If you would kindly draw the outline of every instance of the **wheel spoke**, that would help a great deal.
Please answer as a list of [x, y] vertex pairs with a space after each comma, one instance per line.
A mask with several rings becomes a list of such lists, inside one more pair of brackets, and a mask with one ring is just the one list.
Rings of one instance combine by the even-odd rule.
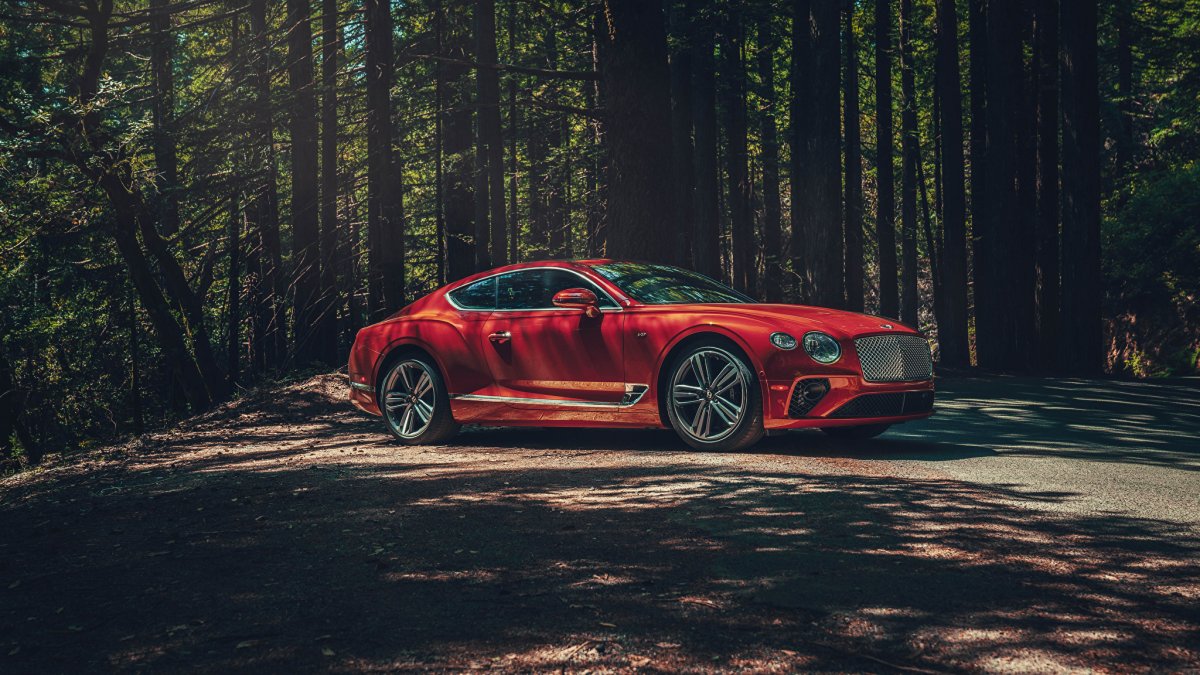
[[414, 415], [414, 406], [410, 405], [405, 408], [400, 424], [401, 432], [405, 434], [412, 434], [412, 423]]
[[698, 382], [701, 387], [707, 387], [709, 383], [709, 375], [705, 358], [704, 353], [697, 353], [691, 357], [690, 361], [692, 369], [696, 376]]
[[740, 377], [734, 377], [734, 379], [723, 386], [719, 388], [714, 388], [714, 395], [720, 396], [731, 390], [735, 387], [740, 385], [742, 382]]
[[432, 380], [428, 373], [423, 371], [416, 384], [414, 389], [413, 394], [419, 397], [423, 396], [426, 392], [432, 388]]
[[673, 390], [674, 396], [674, 400], [677, 405], [692, 405], [698, 403], [702, 400], [702, 389], [696, 386], [681, 384], [676, 384]]
[[740, 411], [737, 407], [732, 405], [729, 401], [716, 397], [712, 402], [712, 407], [722, 418], [727, 424], [732, 425], [736, 423], [738, 415]]
[[389, 392], [385, 397], [385, 406], [390, 410], [394, 410], [402, 406], [406, 403], [406, 398], [403, 394], [396, 392]]
[[433, 412], [433, 407], [429, 404], [421, 400], [417, 400], [414, 404], [417, 413], [420, 418], [422, 425], [428, 422], [432, 416]]
[[732, 363], [726, 363], [711, 383], [711, 388], [715, 391], [720, 391], [728, 382], [736, 381], [737, 371], [737, 367]]
[[699, 406], [696, 410], [691, 425], [692, 433], [698, 436], [700, 435], [700, 430], [708, 403], [707, 401], [701, 401]]

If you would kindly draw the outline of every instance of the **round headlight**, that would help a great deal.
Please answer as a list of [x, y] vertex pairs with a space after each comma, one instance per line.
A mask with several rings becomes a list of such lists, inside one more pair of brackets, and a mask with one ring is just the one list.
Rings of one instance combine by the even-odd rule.
[[770, 341], [778, 348], [782, 350], [790, 350], [795, 349], [798, 343], [794, 337], [789, 334], [781, 332], [777, 332], [770, 335]]
[[815, 361], [825, 364], [830, 364], [835, 362], [840, 358], [841, 350], [837, 341], [827, 333], [813, 331], [803, 335], [803, 345], [805, 350]]

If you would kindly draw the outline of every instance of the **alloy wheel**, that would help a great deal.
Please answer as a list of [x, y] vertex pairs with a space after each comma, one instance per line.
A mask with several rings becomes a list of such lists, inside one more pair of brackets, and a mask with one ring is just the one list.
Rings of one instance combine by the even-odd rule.
[[398, 436], [407, 439], [415, 438], [425, 431], [432, 420], [437, 399], [432, 375], [427, 365], [417, 360], [405, 360], [396, 365], [389, 374], [383, 388], [383, 400], [385, 415], [389, 424]]
[[745, 368], [737, 357], [719, 348], [705, 347], [694, 352], [678, 365], [671, 382], [671, 404], [676, 417], [681, 423], [682, 431], [697, 440], [706, 443], [718, 442], [734, 432], [745, 415], [748, 407], [748, 378]]

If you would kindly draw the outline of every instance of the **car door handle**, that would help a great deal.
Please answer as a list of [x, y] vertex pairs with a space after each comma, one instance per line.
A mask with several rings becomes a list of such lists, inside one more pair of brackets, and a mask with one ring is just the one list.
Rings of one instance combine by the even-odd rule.
[[490, 334], [487, 339], [494, 343], [503, 343], [508, 342], [511, 338], [511, 333], [507, 331], [497, 331]]

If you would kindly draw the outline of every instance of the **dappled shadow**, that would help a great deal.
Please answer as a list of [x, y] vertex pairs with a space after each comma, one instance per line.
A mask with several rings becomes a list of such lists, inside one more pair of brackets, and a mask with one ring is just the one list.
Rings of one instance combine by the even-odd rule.
[[435, 452], [399, 448], [388, 462], [327, 462], [288, 469], [250, 452], [239, 466], [154, 468], [97, 476], [117, 489], [66, 492], [36, 504], [23, 501], [0, 508], [0, 525], [6, 533], [3, 576], [21, 583], [1, 592], [0, 628], [12, 670], [143, 669], [318, 669], [331, 666], [375, 668], [499, 666], [513, 669], [636, 665], [651, 656], [667, 668], [753, 665], [772, 658], [793, 668], [879, 669], [880, 661], [937, 667], [1036, 670], [1114, 663], [1127, 667], [1178, 668], [1196, 664], [1200, 591], [1199, 540], [1164, 523], [1124, 517], [1036, 517], [1012, 504], [1053, 502], [1060, 497], [946, 481], [815, 474], [794, 468], [763, 472], [669, 460], [644, 467], [585, 457], [550, 468], [513, 456], [448, 458]]

